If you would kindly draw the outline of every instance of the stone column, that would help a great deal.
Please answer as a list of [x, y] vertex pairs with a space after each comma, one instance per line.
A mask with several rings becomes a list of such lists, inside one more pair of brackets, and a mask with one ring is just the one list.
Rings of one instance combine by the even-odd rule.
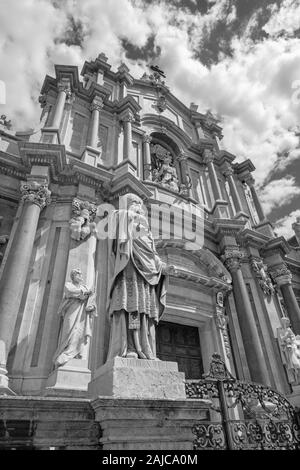
[[21, 216], [7, 260], [1, 281], [0, 296], [0, 393], [11, 393], [8, 387], [8, 380], [6, 366], [7, 358], [21, 301], [23, 291], [26, 280], [40, 213], [43, 208], [50, 203], [50, 193], [47, 183], [33, 180], [21, 183], [21, 190], [23, 205]]
[[152, 139], [150, 135], [145, 134], [143, 137], [143, 147], [144, 153], [143, 151], [144, 171], [144, 179], [148, 181], [152, 181], [151, 166], [151, 159], [150, 144]]
[[225, 249], [223, 260], [225, 265], [231, 273], [234, 297], [244, 346], [248, 365], [252, 380], [266, 385], [270, 384], [268, 373], [265, 365], [265, 361], [262, 348], [260, 341], [253, 314], [251, 305], [246, 286], [241, 269], [240, 262], [243, 255], [238, 248], [234, 249]]
[[287, 265], [283, 265], [271, 270], [270, 273], [278, 288], [280, 288], [289, 317], [295, 334], [300, 334], [300, 310], [292, 285], [292, 275], [290, 271], [286, 266]]
[[186, 187], [186, 194], [189, 196], [191, 196], [191, 188], [188, 189], [189, 182], [188, 173], [187, 156], [183, 153], [181, 152], [176, 158], [176, 159], [179, 163], [181, 176], [181, 180], [182, 184]]
[[204, 161], [207, 165], [209, 173], [211, 183], [215, 201], [219, 200], [223, 200], [220, 187], [213, 161], [214, 159], [214, 153], [210, 150], [205, 148], [204, 153]]
[[255, 181], [251, 174], [245, 180], [245, 181], [248, 185], [250, 189], [254, 205], [260, 222], [264, 221], [266, 219], [263, 211], [262, 206], [257, 194], [254, 184]]
[[99, 118], [100, 112], [103, 107], [103, 101], [101, 97], [95, 96], [91, 104], [90, 108], [92, 112], [89, 129], [88, 136], [88, 140], [87, 145], [93, 148], [97, 148], [98, 146], [99, 121]]
[[132, 122], [134, 122], [134, 116], [132, 112], [131, 111], [127, 111], [121, 118], [121, 119], [123, 123], [124, 133], [123, 154], [123, 160], [132, 160]]
[[57, 98], [53, 115], [51, 127], [57, 129], [59, 129], [61, 122], [64, 108], [66, 100], [66, 98], [71, 96], [71, 89], [69, 80], [64, 78], [59, 81], [57, 85], [58, 89], [58, 94]]
[[239, 212], [243, 212], [242, 204], [239, 196], [233, 176], [233, 171], [232, 167], [228, 164], [223, 172], [223, 173], [225, 177], [228, 182], [231, 194], [235, 208], [237, 215]]

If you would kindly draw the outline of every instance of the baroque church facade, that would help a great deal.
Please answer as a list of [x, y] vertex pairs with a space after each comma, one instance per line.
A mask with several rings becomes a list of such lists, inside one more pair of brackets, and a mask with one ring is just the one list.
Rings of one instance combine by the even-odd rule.
[[[202, 114], [193, 102], [188, 108], [176, 98], [165, 84], [163, 72], [156, 67], [139, 79], [134, 78], [124, 63], [114, 72], [103, 53], [93, 61], [85, 62], [80, 77], [76, 66], [56, 65], [54, 77], [46, 76], [39, 98], [42, 110], [40, 128], [35, 131], [13, 133], [3, 117], [0, 132], [0, 241], [1, 245], [0, 324], [0, 446], [44, 448], [99, 448], [109, 449], [140, 448], [192, 448], [191, 422], [211, 418], [206, 401], [187, 400], [184, 390], [184, 382], [199, 379], [208, 371], [213, 354], [218, 353], [230, 373], [239, 380], [258, 383], [277, 391], [296, 406], [300, 404], [300, 307], [300, 222], [295, 223], [295, 237], [289, 241], [277, 236], [265, 215], [255, 188], [253, 175], [255, 168], [250, 160], [236, 162], [236, 156], [221, 148], [222, 130], [216, 118], [209, 112]], [[107, 365], [111, 326], [106, 301], [110, 277], [107, 238], [97, 235], [97, 224], [109, 206], [119, 210], [119, 202], [125, 194], [137, 194], [148, 210], [157, 208], [155, 243], [157, 254], [164, 263], [172, 266], [168, 279], [165, 311], [156, 328], [156, 356], [153, 389], [146, 371], [132, 372], [133, 382], [120, 369], [128, 367], [122, 360], [110, 370]], [[63, 326], [62, 307], [66, 286], [76, 270], [80, 271], [84, 283], [93, 295], [94, 308], [83, 352], [57, 368], [53, 359], [61, 340]], [[162, 209], [169, 211], [170, 236], [161, 236]], [[182, 220], [175, 217], [179, 213], [190, 214], [190, 227], [182, 231]], [[199, 245], [189, 246], [191, 234], [198, 236]], [[121, 373], [119, 393], [114, 387]], [[169, 370], [164, 369], [165, 363], [176, 363]]]

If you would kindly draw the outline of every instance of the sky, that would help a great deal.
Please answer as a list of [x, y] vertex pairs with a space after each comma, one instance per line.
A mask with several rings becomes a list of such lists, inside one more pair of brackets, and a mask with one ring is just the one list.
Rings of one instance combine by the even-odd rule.
[[100, 52], [105, 52], [114, 71], [123, 61], [128, 65], [133, 76], [140, 79], [150, 64], [157, 64], [165, 72], [171, 92], [188, 106], [193, 102], [199, 105], [198, 111], [205, 113], [209, 109], [220, 118], [224, 136], [221, 147], [236, 155], [238, 162], [250, 157], [256, 168], [254, 175], [265, 213], [274, 225], [277, 235], [293, 236], [291, 225], [300, 213], [300, 0], [60, 0], [0, 0], [0, 80], [6, 84], [6, 105], [0, 103], [0, 115], [6, 114], [17, 129], [38, 127], [40, 113], [38, 98], [45, 74], [54, 75], [54, 64], [78, 65], [80, 71], [85, 60], [95, 59]]

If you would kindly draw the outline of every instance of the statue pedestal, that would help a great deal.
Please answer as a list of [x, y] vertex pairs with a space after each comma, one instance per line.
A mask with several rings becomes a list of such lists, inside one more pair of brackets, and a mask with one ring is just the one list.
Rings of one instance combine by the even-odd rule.
[[87, 393], [88, 385], [91, 379], [91, 373], [87, 366], [87, 360], [73, 359], [64, 365], [54, 370], [49, 376], [47, 381], [44, 396], [54, 396], [77, 397], [79, 398], [86, 397]]
[[117, 357], [102, 366], [96, 371], [94, 376], [88, 387], [88, 396], [92, 398], [97, 398], [98, 396], [120, 398], [153, 399], [169, 399], [181, 400], [186, 398], [185, 389], [185, 374], [178, 371], [178, 365], [174, 362], [158, 361]]

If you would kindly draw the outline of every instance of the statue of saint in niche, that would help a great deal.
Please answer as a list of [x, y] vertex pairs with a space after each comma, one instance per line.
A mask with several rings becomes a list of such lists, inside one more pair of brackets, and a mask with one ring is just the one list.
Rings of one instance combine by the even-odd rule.
[[62, 324], [59, 337], [59, 344], [54, 356], [53, 361], [56, 367], [62, 366], [72, 359], [87, 359], [86, 355], [90, 338], [92, 333], [92, 325], [93, 317], [97, 315], [95, 300], [95, 294], [83, 284], [82, 274], [80, 269], [73, 269], [70, 274], [71, 282], [66, 283], [64, 289], [64, 296], [59, 308], [58, 313], [62, 318]]
[[283, 361], [288, 371], [291, 371], [292, 375], [293, 381], [298, 382], [300, 375], [300, 335], [295, 335], [290, 326], [290, 320], [286, 317], [282, 317], [281, 320], [282, 327], [278, 329], [278, 339], [280, 348], [282, 355]]
[[128, 194], [120, 198], [120, 210], [116, 211], [111, 215], [115, 229], [116, 239], [109, 239], [109, 258], [111, 265], [111, 275], [108, 293], [108, 310], [111, 321], [111, 330], [109, 350], [107, 361], [117, 356], [121, 357], [147, 359], [156, 360], [155, 329], [164, 311], [166, 299], [166, 274], [171, 273], [174, 268], [163, 263], [156, 251], [153, 238], [149, 228], [148, 221], [142, 208], [142, 200], [134, 194]]

